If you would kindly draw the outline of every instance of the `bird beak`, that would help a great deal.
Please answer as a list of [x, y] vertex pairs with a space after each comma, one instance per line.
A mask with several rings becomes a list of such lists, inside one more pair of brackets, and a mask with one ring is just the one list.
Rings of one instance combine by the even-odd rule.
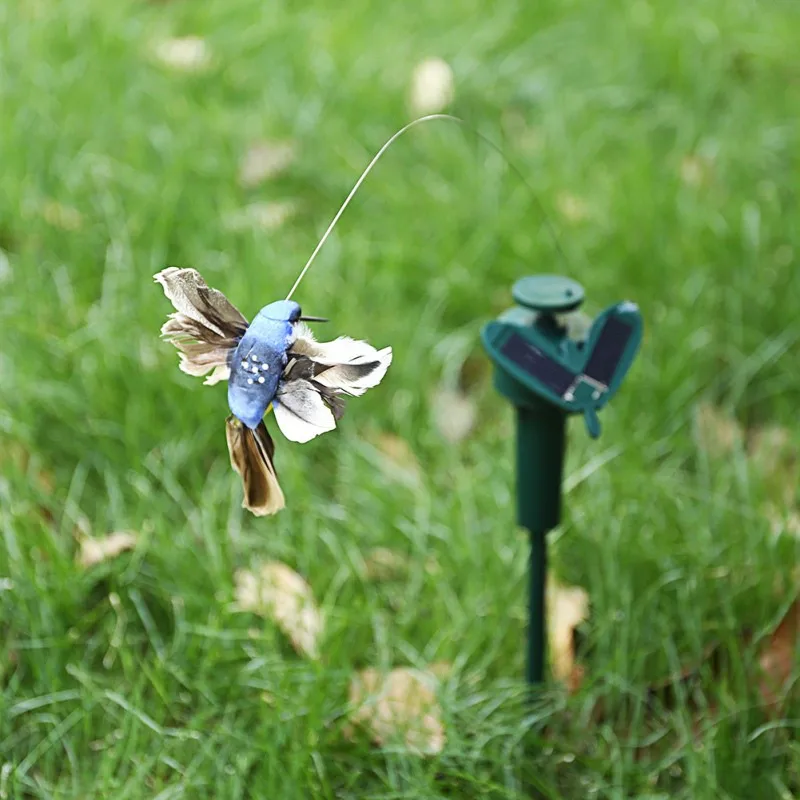
[[298, 318], [300, 321], [309, 322], [328, 322], [330, 319], [320, 317], [312, 316], [302, 316]]

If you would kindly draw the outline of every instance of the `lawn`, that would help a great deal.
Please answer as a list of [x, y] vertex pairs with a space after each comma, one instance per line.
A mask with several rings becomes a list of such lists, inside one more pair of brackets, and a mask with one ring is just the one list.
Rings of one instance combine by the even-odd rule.
[[[742, 0], [498, 3], [379, 4], [353, 0], [340, 6], [235, 0], [144, 2], [5, 0], [0, 5], [0, 604], [0, 798], [673, 798], [790, 798], [800, 794], [800, 705], [791, 694], [778, 712], [767, 708], [755, 673], [763, 642], [798, 594], [800, 539], [772, 518], [793, 514], [800, 438], [798, 161], [800, 157], [800, 10], [795, 3]], [[176, 352], [157, 335], [170, 307], [152, 276], [166, 265], [194, 266], [248, 316], [286, 293], [354, 181], [383, 142], [412, 116], [407, 94], [414, 66], [428, 55], [446, 59], [455, 74], [454, 111], [500, 146], [525, 175], [533, 194], [494, 151], [455, 125], [435, 122], [404, 135], [370, 175], [295, 296], [307, 313], [331, 318], [320, 334], [349, 335], [394, 348], [394, 362], [381, 386], [352, 401], [339, 429], [302, 446], [285, 441], [270, 421], [287, 509], [260, 519], [241, 509], [241, 484], [227, 462], [225, 384], [210, 388], [178, 371]], [[624, 387], [602, 415], [603, 436], [590, 441], [579, 418], [571, 421], [564, 522], [551, 538], [552, 574], [589, 595], [590, 615], [577, 631], [584, 680], [573, 693], [554, 680], [529, 700], [524, 685], [527, 541], [514, 520], [513, 410], [492, 390], [490, 366], [479, 344], [480, 326], [510, 305], [514, 280], [539, 271], [566, 274], [584, 284], [590, 315], [623, 298], [637, 301], [646, 320], [643, 347]], [[378, 747], [365, 730], [350, 731], [349, 685], [356, 670], [448, 664], [436, 689], [447, 741], [434, 755], [416, 756], [393, 739]], [[271, 617], [237, 608], [236, 575], [281, 561], [307, 580], [325, 618], [317, 659], [297, 651]], [[241, 159], [259, 140], [291, 142], [295, 159], [274, 178], [242, 183]], [[478, 416], [467, 436], [446, 439], [437, 403], [455, 387]], [[81, 539], [132, 532], [136, 546], [89, 568], [81, 564]], [[163, 41], [200, 36], [207, 60], [181, 67], [164, 62]], [[392, 563], [379, 575], [367, 567], [377, 547]], [[781, 441], [777, 462], [753, 443]]]

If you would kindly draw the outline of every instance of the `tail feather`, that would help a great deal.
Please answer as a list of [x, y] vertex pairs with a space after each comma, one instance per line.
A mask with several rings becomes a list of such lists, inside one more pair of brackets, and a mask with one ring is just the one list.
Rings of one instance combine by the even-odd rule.
[[244, 492], [243, 507], [257, 516], [271, 515], [285, 507], [285, 501], [273, 462], [274, 444], [263, 421], [253, 431], [231, 414], [226, 421], [226, 435], [232, 468], [241, 476]]

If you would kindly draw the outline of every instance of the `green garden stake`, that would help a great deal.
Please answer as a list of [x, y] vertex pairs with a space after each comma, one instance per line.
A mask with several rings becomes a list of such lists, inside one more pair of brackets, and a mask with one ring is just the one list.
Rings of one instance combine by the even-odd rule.
[[517, 407], [517, 518], [520, 525], [528, 530], [531, 542], [530, 561], [529, 630], [526, 679], [533, 685], [544, 681], [546, 631], [545, 626], [545, 594], [547, 561], [546, 534], [560, 522], [566, 415], [582, 413], [590, 437], [597, 438], [601, 432], [598, 413], [615, 394], [632, 363], [641, 342], [642, 320], [637, 305], [621, 301], [602, 312], [592, 323], [583, 339], [569, 338], [563, 316], [579, 308], [584, 298], [583, 288], [576, 282], [560, 276], [539, 275], [522, 278], [514, 286], [512, 292], [516, 305], [482, 328], [481, 339], [495, 366], [495, 388]]

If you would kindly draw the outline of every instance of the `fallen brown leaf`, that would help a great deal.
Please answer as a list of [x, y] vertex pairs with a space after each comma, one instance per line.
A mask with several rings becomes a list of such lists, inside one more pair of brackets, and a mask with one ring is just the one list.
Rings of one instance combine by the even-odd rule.
[[747, 451], [750, 459], [765, 472], [770, 473], [783, 466], [797, 460], [797, 449], [793, 441], [792, 433], [785, 427], [777, 425], [765, 425], [751, 430], [748, 434]]
[[55, 485], [54, 475], [46, 469], [37, 466], [35, 460], [25, 446], [20, 442], [2, 438], [0, 442], [0, 467], [10, 466], [20, 473], [25, 473], [33, 482], [35, 488], [48, 494], [53, 492]]
[[777, 425], [766, 425], [749, 430], [747, 440], [747, 450], [749, 461], [762, 477], [769, 495], [779, 502], [792, 506], [797, 498], [797, 488], [800, 483], [800, 460], [796, 443], [792, 434], [787, 428]]
[[772, 534], [777, 537], [785, 534], [795, 538], [800, 539], [800, 513], [794, 510], [790, 510], [782, 512], [774, 506], [768, 506], [765, 512], [769, 521]]
[[744, 439], [744, 433], [738, 422], [729, 414], [709, 403], [700, 403], [695, 410], [695, 431], [698, 444], [701, 449], [713, 457], [722, 457], [730, 454], [740, 447]]
[[477, 414], [475, 403], [470, 397], [461, 391], [439, 387], [435, 392], [432, 399], [432, 416], [437, 429], [447, 441], [454, 444], [460, 442], [470, 434], [474, 427]]
[[768, 708], [775, 710], [780, 707], [780, 696], [798, 663], [798, 656], [800, 656], [800, 598], [796, 598], [775, 630], [767, 639], [762, 646], [759, 653], [759, 665], [763, 675], [759, 685], [761, 695]]
[[283, 563], [277, 562], [268, 562], [261, 565], [256, 572], [241, 570], [236, 574], [235, 600], [239, 610], [258, 614], [273, 620], [290, 640], [297, 651], [313, 660], [319, 658], [319, 640], [323, 631], [323, 620], [315, 601], [311, 587], [299, 574]]
[[77, 560], [81, 567], [87, 568], [116, 557], [122, 553], [131, 550], [136, 546], [137, 538], [134, 533], [121, 531], [112, 533], [105, 537], [96, 538], [86, 535], [80, 537], [80, 548]]
[[279, 141], [260, 141], [252, 144], [241, 160], [239, 172], [239, 183], [245, 187], [253, 187], [264, 181], [274, 177], [287, 169], [291, 164], [295, 156], [294, 146], [291, 142]]
[[576, 691], [582, 682], [584, 675], [584, 668], [575, 661], [575, 629], [588, 618], [589, 600], [587, 592], [582, 587], [565, 587], [551, 580], [547, 590], [547, 603], [548, 633], [551, 664], [554, 677], [565, 684], [570, 692]]
[[375, 743], [380, 746], [400, 739], [411, 753], [422, 755], [433, 755], [441, 752], [446, 742], [446, 737], [441, 710], [435, 695], [436, 679], [434, 675], [405, 668], [395, 668], [386, 675], [375, 669], [366, 669], [353, 676], [350, 683], [349, 700], [354, 709], [351, 718], [352, 723], [366, 729]]
[[379, 547], [368, 552], [364, 559], [365, 576], [368, 581], [379, 582], [395, 580], [406, 575], [409, 567], [407, 558], [403, 555], [388, 548]]

